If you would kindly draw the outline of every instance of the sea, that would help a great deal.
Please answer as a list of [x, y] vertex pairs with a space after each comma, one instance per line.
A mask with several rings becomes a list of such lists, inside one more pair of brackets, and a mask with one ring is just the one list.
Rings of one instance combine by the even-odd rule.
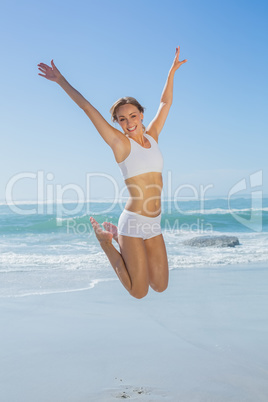
[[[5, 298], [89, 290], [103, 282], [118, 280], [106, 256], [100, 247], [88, 218], [92, 216], [100, 223], [107, 221], [117, 225], [118, 219], [124, 207], [124, 200], [117, 201], [105, 199], [103, 200], [92, 200], [80, 204], [70, 200], [65, 202], [36, 203], [35, 201], [24, 201], [8, 204], [4, 202], [0, 204], [0, 297]], [[257, 199], [253, 197], [243, 197], [230, 200], [222, 196], [204, 200], [179, 199], [162, 201], [162, 216], [161, 225], [167, 251], [170, 270], [217, 267], [224, 269], [231, 264], [241, 264], [268, 263], [268, 196]], [[218, 235], [237, 236], [240, 244], [234, 247], [195, 247], [183, 244], [186, 240], [199, 236], [220, 236]], [[114, 243], [118, 250], [118, 245]]]

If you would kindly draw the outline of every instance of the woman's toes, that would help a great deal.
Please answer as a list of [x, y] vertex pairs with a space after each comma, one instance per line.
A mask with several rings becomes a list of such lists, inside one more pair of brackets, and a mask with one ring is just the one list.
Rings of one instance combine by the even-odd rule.
[[111, 242], [113, 237], [112, 233], [111, 233], [108, 231], [103, 231], [101, 227], [97, 221], [92, 217], [90, 217], [90, 221], [94, 230], [96, 236], [99, 241], [106, 241]]
[[116, 226], [109, 222], [103, 222], [103, 224], [102, 224], [106, 230], [112, 234], [114, 239], [114, 240], [118, 241], [118, 230]]

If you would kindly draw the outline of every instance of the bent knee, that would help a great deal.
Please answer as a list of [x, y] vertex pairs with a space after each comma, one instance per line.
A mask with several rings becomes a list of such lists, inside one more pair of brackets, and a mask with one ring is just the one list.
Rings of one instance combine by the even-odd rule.
[[142, 289], [131, 289], [129, 293], [135, 298], [140, 299], [144, 298], [148, 293], [149, 287]]
[[154, 283], [150, 283], [151, 288], [155, 291], [160, 293], [165, 291], [166, 290], [168, 286], [168, 282], [159, 284]]

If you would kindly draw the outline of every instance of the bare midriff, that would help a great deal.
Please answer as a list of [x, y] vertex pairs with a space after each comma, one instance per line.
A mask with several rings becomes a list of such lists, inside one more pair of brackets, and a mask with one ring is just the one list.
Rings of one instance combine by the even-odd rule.
[[129, 198], [126, 204], [125, 209], [145, 216], [154, 217], [158, 216], [161, 212], [161, 194], [163, 186], [162, 178], [162, 174], [158, 172], [151, 172], [138, 175], [125, 180], [125, 182], [129, 192]]

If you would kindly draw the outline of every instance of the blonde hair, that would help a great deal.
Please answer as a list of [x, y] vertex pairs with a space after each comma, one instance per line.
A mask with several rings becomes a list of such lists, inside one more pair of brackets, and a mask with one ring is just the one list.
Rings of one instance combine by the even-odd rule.
[[110, 110], [111, 116], [112, 114], [111, 118], [113, 122], [117, 122], [118, 120], [116, 114], [119, 108], [120, 107], [127, 104], [131, 104], [137, 107], [138, 110], [142, 113], [144, 113], [145, 108], [142, 106], [141, 105], [135, 98], [126, 96], [117, 100], [112, 106]]

